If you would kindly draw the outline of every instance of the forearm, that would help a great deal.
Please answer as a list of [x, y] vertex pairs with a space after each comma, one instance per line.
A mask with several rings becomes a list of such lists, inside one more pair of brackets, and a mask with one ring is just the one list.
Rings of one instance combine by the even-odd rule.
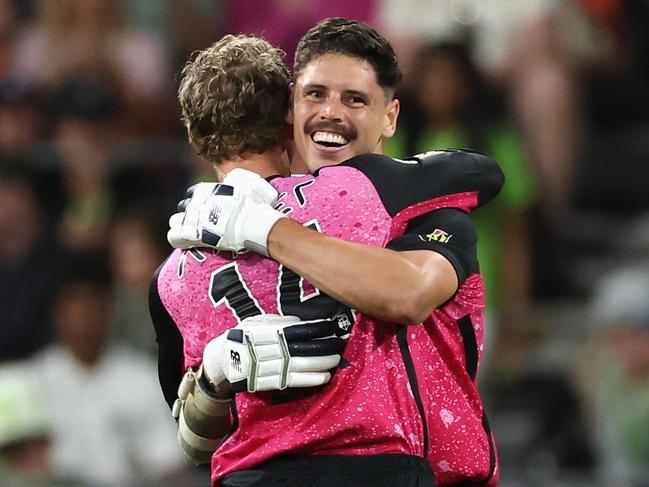
[[[406, 324], [421, 322], [438, 306], [445, 301], [454, 293], [457, 282], [449, 282], [448, 271], [455, 276], [452, 266], [436, 253], [427, 251], [400, 252], [349, 242], [322, 234], [286, 219], [278, 222], [269, 234], [268, 244], [271, 257], [300, 275], [321, 290], [348, 306], [383, 320]], [[438, 260], [444, 271], [442, 275], [426, 263]]]

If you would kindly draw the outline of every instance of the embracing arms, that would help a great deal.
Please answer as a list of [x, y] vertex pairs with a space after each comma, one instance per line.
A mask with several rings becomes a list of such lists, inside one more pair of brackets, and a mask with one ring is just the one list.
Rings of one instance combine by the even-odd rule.
[[273, 226], [268, 238], [268, 249], [271, 257], [293, 270], [317, 287], [335, 299], [357, 310], [386, 321], [405, 324], [419, 323], [427, 318], [435, 308], [453, 296], [459, 284], [455, 269], [445, 257], [438, 253], [426, 250], [398, 251], [349, 242], [314, 231], [287, 219], [282, 219]]
[[[236, 181], [229, 195], [220, 195], [218, 187], [212, 196], [206, 195], [202, 201], [193, 201], [194, 208], [200, 208], [199, 212], [189, 209], [172, 217], [169, 239], [175, 246], [212, 246], [218, 249], [253, 250], [268, 255], [295, 272], [332, 297], [350, 307], [386, 321], [405, 324], [419, 323], [429, 316], [432, 311], [451, 298], [471, 270], [475, 259], [475, 245], [477, 238], [473, 224], [463, 211], [446, 209], [434, 211], [411, 220], [405, 234], [389, 243], [387, 248], [379, 248], [335, 238], [312, 230], [286, 218], [271, 207], [274, 197], [264, 200], [247, 195], [238, 195]], [[267, 214], [272, 214], [273, 224], [268, 226]], [[260, 178], [255, 184], [268, 184]], [[268, 229], [260, 236], [258, 228]]]

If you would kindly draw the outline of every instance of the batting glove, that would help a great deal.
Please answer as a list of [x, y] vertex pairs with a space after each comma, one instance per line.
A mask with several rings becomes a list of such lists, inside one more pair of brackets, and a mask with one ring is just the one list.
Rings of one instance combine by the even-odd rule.
[[208, 343], [203, 352], [203, 372], [211, 383], [218, 385], [225, 380], [229, 381], [234, 392], [252, 392], [274, 390], [282, 390], [288, 387], [315, 387], [329, 382], [331, 375], [330, 370], [338, 366], [344, 346], [344, 340], [338, 336], [338, 324], [336, 320], [301, 321], [297, 316], [282, 316], [265, 314], [245, 319], [238, 325]]
[[240, 252], [246, 249], [268, 256], [267, 241], [270, 230], [279, 219], [287, 217], [272, 207], [277, 197], [277, 192], [269, 183], [255, 173], [241, 169], [236, 169], [228, 173], [222, 184], [202, 186], [198, 184], [189, 198], [180, 202], [179, 207], [180, 212], [171, 217], [168, 238], [171, 245], [177, 248], [204, 247]]
[[216, 183], [199, 183], [192, 186], [186, 191], [185, 198], [178, 205], [178, 212], [171, 217], [169, 221], [170, 228], [167, 234], [167, 239], [174, 248], [181, 248], [202, 247], [203, 245], [200, 239], [199, 224], [199, 219], [201, 211], [208, 199], [216, 190], [219, 185]]

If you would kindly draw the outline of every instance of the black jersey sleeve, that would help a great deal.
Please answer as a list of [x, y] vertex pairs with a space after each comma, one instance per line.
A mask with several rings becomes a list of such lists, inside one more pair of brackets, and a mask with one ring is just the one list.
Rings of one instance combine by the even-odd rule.
[[470, 274], [479, 271], [477, 256], [477, 245], [478, 235], [474, 224], [468, 215], [458, 209], [442, 209], [421, 216], [411, 221], [405, 234], [392, 240], [386, 248], [399, 251], [427, 249], [442, 254], [453, 266], [458, 276], [458, 285], [462, 284]]
[[404, 159], [394, 159], [380, 154], [362, 154], [340, 164], [353, 167], [363, 172], [372, 182], [389, 214], [393, 216], [412, 205], [444, 196], [469, 192], [478, 194], [477, 206], [481, 206], [494, 198], [500, 191], [504, 183], [504, 174], [496, 161], [487, 155], [469, 150], [448, 149], [424, 153]]
[[184, 364], [183, 341], [182, 336], [175, 323], [161, 301], [158, 290], [158, 277], [164, 263], [155, 272], [149, 288], [149, 309], [156, 335], [156, 340], [158, 344], [158, 376], [163, 396], [171, 409], [176, 399], [178, 388], [184, 374]]

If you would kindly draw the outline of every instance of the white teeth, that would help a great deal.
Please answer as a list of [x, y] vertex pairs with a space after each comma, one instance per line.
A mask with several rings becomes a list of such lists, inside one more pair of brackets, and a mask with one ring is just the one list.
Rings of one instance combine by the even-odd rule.
[[332, 133], [330, 132], [318, 131], [313, 134], [312, 138], [313, 138], [314, 142], [320, 142], [333, 143], [341, 145], [346, 145], [349, 141], [345, 137], [339, 134]]

